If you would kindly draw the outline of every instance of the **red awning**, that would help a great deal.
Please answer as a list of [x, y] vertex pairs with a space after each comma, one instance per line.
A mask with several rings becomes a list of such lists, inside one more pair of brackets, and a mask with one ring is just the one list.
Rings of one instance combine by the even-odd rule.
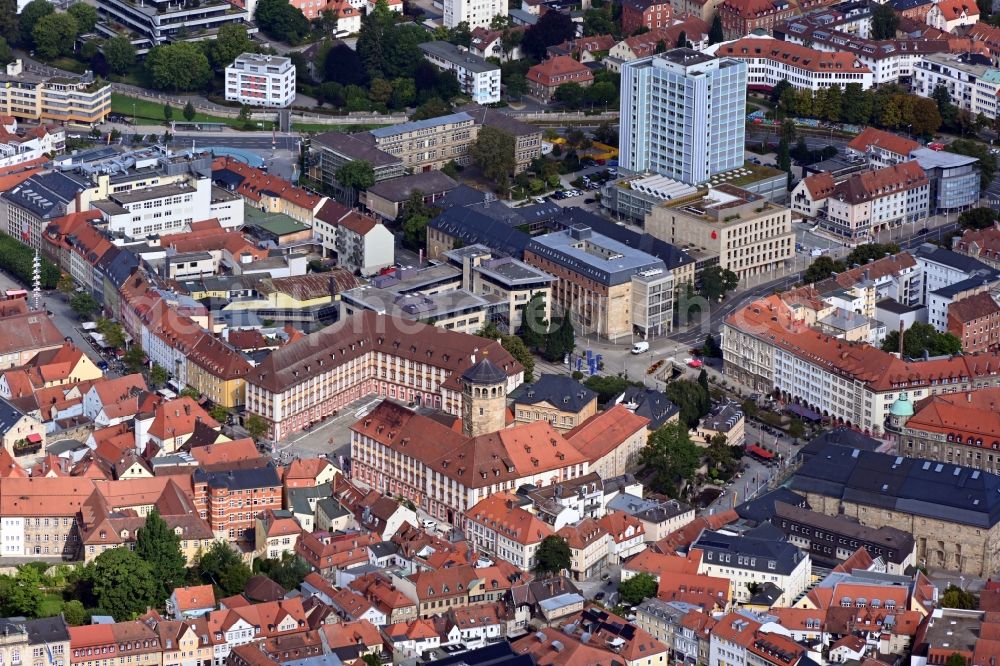
[[41, 435], [32, 433], [34, 434], [29, 434], [27, 437], [27, 441], [33, 443], [40, 443], [41, 441]]
[[749, 454], [758, 456], [765, 459], [770, 459], [774, 457], [773, 453], [761, 447], [756, 444], [753, 444], [746, 448]]

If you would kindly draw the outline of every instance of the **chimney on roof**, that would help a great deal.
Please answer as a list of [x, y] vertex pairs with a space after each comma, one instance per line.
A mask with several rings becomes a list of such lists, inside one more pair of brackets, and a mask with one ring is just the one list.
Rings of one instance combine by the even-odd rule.
[[903, 356], [904, 346], [904, 326], [903, 321], [900, 321], [899, 328], [899, 340], [898, 351], [901, 358]]

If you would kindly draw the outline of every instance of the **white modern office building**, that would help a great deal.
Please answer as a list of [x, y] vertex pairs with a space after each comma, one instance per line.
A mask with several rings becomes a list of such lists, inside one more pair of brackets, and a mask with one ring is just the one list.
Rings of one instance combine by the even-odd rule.
[[420, 44], [420, 48], [427, 60], [440, 70], [454, 72], [464, 94], [470, 96], [473, 102], [483, 105], [499, 102], [501, 89], [501, 68], [493, 64], [463, 48], [446, 41], [433, 41]]
[[507, 16], [508, 4], [506, 0], [443, 0], [443, 26], [450, 28], [455, 27], [463, 21], [468, 22], [470, 30], [479, 27], [488, 27], [494, 17], [498, 15]]
[[243, 53], [225, 71], [226, 79], [225, 100], [253, 106], [276, 108], [289, 107], [296, 97], [296, 70], [290, 59], [285, 57], [259, 54]]
[[747, 63], [728, 58], [718, 59], [690, 49], [679, 48], [622, 65], [620, 117], [621, 168], [638, 173], [655, 173], [693, 185], [705, 183], [712, 175], [743, 166], [744, 157]]

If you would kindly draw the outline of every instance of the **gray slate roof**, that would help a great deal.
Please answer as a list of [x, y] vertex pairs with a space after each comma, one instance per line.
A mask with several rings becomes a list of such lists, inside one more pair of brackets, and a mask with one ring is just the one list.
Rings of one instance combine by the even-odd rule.
[[[714, 531], [704, 531], [690, 547], [703, 550], [705, 563], [718, 565], [723, 562], [727, 567], [751, 570], [779, 575], [789, 575], [804, 557], [803, 553], [796, 547], [786, 542], [732, 535]], [[734, 555], [750, 557], [741, 561]], [[725, 560], [719, 559], [722, 555], [729, 557]]]
[[531, 405], [546, 402], [565, 411], [572, 412], [577, 412], [596, 398], [597, 394], [570, 377], [563, 375], [546, 374], [541, 376], [536, 382], [529, 384], [523, 384], [510, 394], [510, 398], [516, 403]]
[[854, 449], [830, 444], [802, 465], [788, 485], [793, 489], [841, 499], [852, 503], [983, 528], [990, 528], [1000, 522], [1000, 477], [980, 470], [951, 464]]

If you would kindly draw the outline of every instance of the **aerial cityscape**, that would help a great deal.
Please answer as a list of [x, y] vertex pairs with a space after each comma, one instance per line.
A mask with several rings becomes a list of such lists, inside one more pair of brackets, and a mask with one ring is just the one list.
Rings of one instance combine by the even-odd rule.
[[0, 666], [999, 666], [1000, 625], [1000, 4], [982, 0], [0, 0]]

